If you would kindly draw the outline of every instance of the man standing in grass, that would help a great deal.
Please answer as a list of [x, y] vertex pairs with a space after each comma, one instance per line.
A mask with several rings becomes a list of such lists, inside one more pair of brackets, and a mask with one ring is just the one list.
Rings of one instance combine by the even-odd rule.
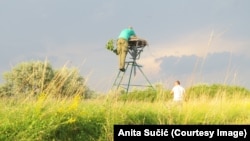
[[174, 86], [171, 91], [171, 94], [173, 94], [173, 101], [178, 103], [182, 103], [183, 99], [184, 101], [185, 89], [180, 85], [180, 81], [178, 79], [176, 82], [175, 80]]
[[128, 28], [123, 29], [118, 37], [117, 44], [117, 55], [119, 55], [119, 67], [120, 71], [125, 71], [125, 62], [126, 56], [128, 52], [128, 41], [129, 41], [131, 37], [136, 37], [136, 35], [132, 27], [128, 27]]

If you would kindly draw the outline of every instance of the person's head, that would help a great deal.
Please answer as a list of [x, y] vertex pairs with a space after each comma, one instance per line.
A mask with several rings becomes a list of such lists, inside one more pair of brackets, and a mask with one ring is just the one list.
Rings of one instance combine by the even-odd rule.
[[176, 82], [175, 80], [175, 85], [180, 85], [180, 81], [178, 79]]
[[133, 28], [134, 27], [130, 26], [127, 28], [133, 30]]

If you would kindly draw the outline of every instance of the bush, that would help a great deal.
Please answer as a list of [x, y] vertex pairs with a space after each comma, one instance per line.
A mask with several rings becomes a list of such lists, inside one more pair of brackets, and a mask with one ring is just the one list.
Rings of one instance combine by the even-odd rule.
[[90, 98], [93, 92], [87, 87], [85, 79], [81, 76], [77, 68], [70, 68], [64, 67], [60, 69], [56, 70], [52, 70], [52, 65], [48, 62], [34, 61], [29, 62], [25, 62], [21, 63], [16, 66], [9, 72], [4, 73], [4, 78], [5, 82], [0, 87], [0, 96], [24, 95], [36, 95], [44, 93], [56, 96], [66, 96], [81, 95], [86, 98]]
[[249, 90], [248, 90], [245, 88], [238, 86], [231, 86], [227, 85], [217, 84], [208, 85], [202, 84], [203, 85], [199, 85], [193, 86], [187, 89], [187, 94], [189, 98], [195, 98], [203, 96], [210, 97], [221, 96], [226, 93], [227, 97], [231, 97], [235, 95], [236, 93], [237, 95], [240, 94], [242, 96], [246, 96], [250, 94]]
[[54, 76], [54, 72], [51, 65], [47, 62], [34, 61], [30, 62], [25, 62], [21, 63], [16, 66], [9, 72], [4, 73], [4, 78], [5, 82], [1, 87], [1, 93], [2, 95], [6, 95], [25, 94], [31, 94], [29, 93], [35, 94], [40, 93], [50, 82]]
[[159, 100], [168, 100], [172, 98], [172, 95], [170, 95], [170, 90], [165, 90], [162, 85], [156, 85], [155, 88], [151, 88], [151, 87], [144, 89], [135, 89], [130, 92], [126, 94], [126, 93], [121, 94], [119, 98], [120, 100], [137, 101], [142, 101], [153, 102]]

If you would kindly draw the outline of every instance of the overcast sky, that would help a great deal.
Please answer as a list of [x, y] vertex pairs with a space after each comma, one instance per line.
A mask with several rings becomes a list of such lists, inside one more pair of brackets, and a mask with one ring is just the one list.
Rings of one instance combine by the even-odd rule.
[[[104, 47], [106, 43], [109, 39], [116, 39], [122, 29], [132, 25], [138, 37], [148, 40], [149, 45], [143, 49], [140, 59], [136, 61], [143, 66], [142, 69], [152, 84], [161, 83], [167, 88], [171, 88], [175, 80], [180, 80], [185, 87], [200, 83], [206, 83], [208, 84], [219, 83], [242, 86], [250, 89], [250, 77], [249, 73], [250, 67], [250, 7], [250, 0], [159, 0], [155, 1], [127, 0], [70, 0], [0, 0], [0, 45], [1, 49], [0, 64], [0, 73], [7, 71], [20, 62], [35, 60], [44, 60], [48, 59], [54, 68], [59, 68], [66, 64], [70, 67], [78, 67], [90, 88], [97, 91], [105, 92], [110, 89], [118, 72], [118, 57]], [[144, 79], [137, 70], [136, 78], [143, 81]]]

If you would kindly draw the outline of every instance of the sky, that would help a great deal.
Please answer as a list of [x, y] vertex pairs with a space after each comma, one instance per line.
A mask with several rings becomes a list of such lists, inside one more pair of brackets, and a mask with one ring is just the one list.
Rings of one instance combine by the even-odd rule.
[[[105, 48], [106, 42], [110, 39], [116, 39], [122, 29], [132, 25], [138, 37], [147, 40], [149, 45], [145, 47], [137, 62], [141, 67], [148, 80], [153, 84], [161, 84], [166, 88], [171, 88], [175, 80], [179, 80], [184, 87], [201, 84], [209, 84], [220, 83], [230, 85], [237, 85], [250, 89], [250, 77], [249, 73], [250, 67], [250, 15], [250, 0], [161, 0], [153, 1], [129, 0], [125, 1], [117, 0], [76, 0], [72, 1], [66, 0], [0, 0], [0, 48], [1, 52], [0, 61], [0, 74], [11, 70], [12, 67], [22, 62], [37, 60], [43, 61], [48, 60], [55, 69], [65, 66], [79, 68], [81, 75], [85, 78], [90, 89], [101, 92], [106, 92], [110, 90], [118, 72], [118, 56]], [[133, 77], [132, 83], [147, 83], [144, 76], [137, 70]], [[127, 60], [130, 59], [128, 54]]]

